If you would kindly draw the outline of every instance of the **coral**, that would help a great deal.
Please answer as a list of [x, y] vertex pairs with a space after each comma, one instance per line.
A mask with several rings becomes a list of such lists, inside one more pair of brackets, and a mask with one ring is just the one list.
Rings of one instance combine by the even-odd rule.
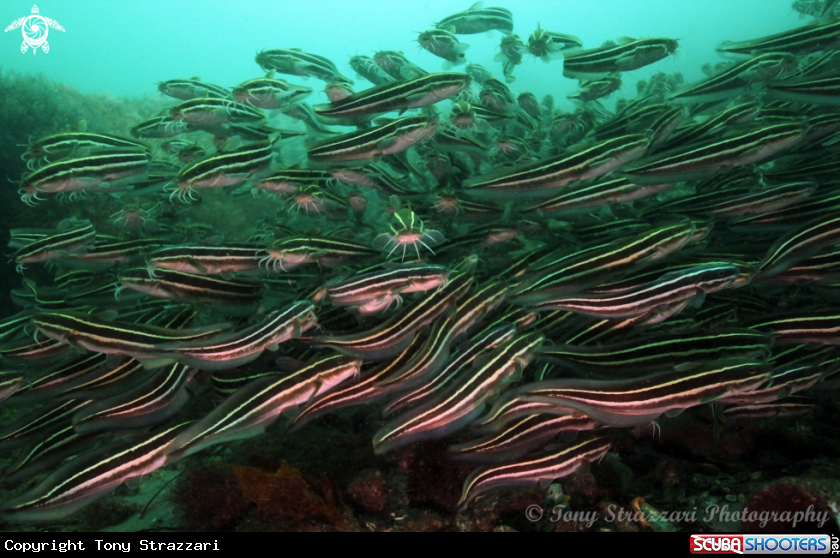
[[365, 470], [356, 475], [349, 485], [347, 490], [354, 502], [363, 509], [369, 512], [382, 512], [387, 507], [389, 500], [387, 487], [384, 479], [379, 471], [373, 470]]
[[[832, 530], [837, 533], [838, 525], [833, 521], [832, 504], [840, 499], [840, 484], [833, 480], [824, 480], [804, 481], [797, 479], [786, 479], [764, 487], [748, 497], [743, 508], [751, 514], [755, 514], [754, 518], [748, 516], [742, 523], [742, 530], [751, 533], [800, 533], [804, 534]], [[792, 518], [784, 514], [804, 514], [795, 526]], [[821, 516], [829, 520], [822, 526], [817, 519]]]
[[469, 517], [469, 521], [459, 522], [459, 529], [464, 530], [489, 532], [502, 523], [514, 524], [521, 530], [538, 528], [550, 525], [548, 521], [530, 523], [526, 518], [525, 510], [533, 504], [543, 505], [546, 495], [546, 490], [535, 484], [534, 489], [503, 488], [491, 491], [478, 497], [464, 516]]
[[176, 513], [183, 529], [203, 532], [232, 531], [252, 504], [242, 493], [237, 484], [237, 480], [230, 468], [213, 465], [205, 465], [185, 472], [176, 482], [170, 494], [170, 499], [175, 505]]
[[253, 467], [231, 466], [243, 495], [249, 500], [257, 504], [260, 518], [269, 521], [275, 521], [290, 515], [296, 522], [309, 518], [322, 518], [334, 524], [338, 523], [340, 518], [336, 506], [336, 495], [331, 483], [325, 476], [304, 478], [301, 472], [285, 463], [275, 472]]
[[461, 494], [463, 482], [472, 469], [469, 465], [455, 463], [448, 459], [445, 451], [449, 441], [441, 441], [422, 444], [413, 446], [401, 454], [400, 462], [408, 473], [408, 492], [411, 506], [418, 506], [430, 505], [450, 513], [454, 513]]
[[449, 527], [451, 523], [448, 519], [430, 510], [422, 510], [406, 519], [403, 525], [400, 529], [401, 531], [418, 532], [435, 532]]

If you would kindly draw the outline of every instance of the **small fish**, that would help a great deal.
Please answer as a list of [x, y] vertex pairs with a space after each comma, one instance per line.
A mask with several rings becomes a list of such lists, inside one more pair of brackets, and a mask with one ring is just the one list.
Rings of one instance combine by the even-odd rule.
[[676, 52], [679, 45], [677, 40], [662, 38], [650, 38], [638, 40], [627, 38], [622, 38], [617, 43], [590, 50], [567, 51], [564, 56], [564, 76], [572, 78], [601, 78], [611, 73], [631, 71], [652, 64]]
[[694, 266], [685, 270], [668, 273], [656, 280], [638, 286], [614, 293], [590, 295], [583, 294], [555, 298], [532, 305], [531, 308], [568, 310], [593, 317], [616, 319], [639, 316], [652, 311], [656, 313], [652, 323], [662, 321], [680, 312], [688, 305], [701, 306], [707, 293], [712, 293], [731, 287], [740, 278], [740, 270], [737, 266], [729, 264]]
[[601, 79], [581, 81], [579, 90], [567, 96], [569, 99], [585, 102], [591, 102], [608, 96], [622, 87], [622, 83], [620, 74], [611, 74]]
[[285, 109], [307, 98], [312, 92], [311, 88], [289, 84], [285, 81], [274, 79], [270, 76], [246, 81], [235, 87], [232, 92], [233, 98], [240, 103], [248, 104], [263, 109]]
[[494, 57], [494, 61], [503, 63], [503, 74], [507, 83], [512, 83], [516, 79], [513, 75], [513, 71], [516, 66], [522, 64], [524, 52], [526, 52], [526, 47], [519, 36], [515, 34], [510, 34], [503, 37], [499, 45], [500, 53]]
[[536, 334], [518, 336], [489, 353], [486, 359], [479, 362], [463, 377], [448, 388], [437, 398], [391, 420], [374, 435], [374, 451], [379, 455], [418, 441], [444, 438], [462, 429], [482, 413], [487, 401], [498, 393], [507, 385], [518, 379], [524, 368], [528, 366], [536, 349], [544, 342], [544, 336]]
[[255, 380], [238, 390], [203, 418], [181, 432], [167, 450], [172, 459], [178, 459], [195, 453], [211, 445], [230, 440], [247, 438], [261, 434], [283, 413], [295, 412], [299, 406], [305, 405], [318, 397], [329, 393], [351, 378], [358, 377], [362, 361], [350, 359], [341, 355], [331, 355], [316, 360], [287, 375], [279, 377], [269, 376]]
[[547, 487], [552, 481], [580, 472], [587, 471], [591, 462], [600, 460], [611, 449], [611, 443], [605, 438], [593, 438], [587, 440], [538, 452], [511, 464], [480, 468], [472, 472], [465, 480], [458, 506], [460, 510], [465, 510], [469, 503], [481, 494], [498, 487], [517, 487], [521, 486], [530, 487], [537, 485]]
[[205, 97], [209, 97], [221, 99], [228, 97], [231, 92], [226, 88], [202, 82], [197, 76], [189, 79], [174, 79], [158, 83], [158, 90], [163, 94], [181, 100], [187, 100]]
[[204, 370], [221, 370], [246, 364], [258, 358], [265, 350], [276, 351], [280, 344], [299, 337], [317, 324], [317, 317], [314, 312], [314, 306], [309, 301], [300, 301], [269, 313], [254, 325], [213, 339], [195, 340], [168, 340], [157, 344], [152, 350], [156, 357], [143, 364], [164, 364], [175, 360], [185, 365]]
[[557, 414], [566, 415], [569, 409], [580, 411], [595, 420], [612, 427], [625, 427], [647, 424], [664, 414], [671, 417], [681, 414], [685, 409], [700, 405], [727, 396], [753, 391], [766, 382], [772, 375], [770, 366], [748, 359], [726, 359], [685, 371], [668, 371], [626, 380], [601, 380], [563, 379], [527, 384], [509, 392], [505, 397], [520, 397], [525, 400], [540, 403], [554, 403], [558, 406]]
[[538, 23], [537, 30], [532, 33], [529, 37], [527, 45], [527, 49], [529, 53], [547, 63], [555, 59], [561, 58], [564, 51], [581, 47], [583, 44], [579, 38], [569, 35], [547, 31], [542, 29]]
[[462, 184], [465, 191], [478, 197], [503, 198], [514, 196], [549, 197], [555, 194], [558, 188], [580, 181], [597, 178], [642, 156], [649, 145], [649, 138], [641, 135], [629, 135], [601, 142], [574, 153], [555, 156], [535, 162], [517, 166], [511, 169], [502, 169], [489, 174], [468, 179]]
[[290, 49], [274, 49], [261, 51], [256, 57], [257, 64], [266, 72], [273, 71], [286, 74], [304, 77], [315, 77], [326, 82], [334, 81], [352, 85], [352, 80], [342, 76], [333, 63], [325, 57], [304, 52], [298, 48]]
[[415, 79], [390, 82], [356, 93], [338, 101], [314, 107], [316, 115], [329, 123], [336, 122], [365, 122], [379, 115], [393, 111], [402, 113], [411, 108], [419, 108], [433, 104], [455, 96], [469, 87], [471, 80], [470, 75], [452, 72], [428, 74]]
[[375, 64], [395, 81], [417, 79], [429, 73], [408, 60], [401, 51], [383, 50], [375, 53], [373, 59]]
[[487, 32], [491, 30], [498, 30], [504, 33], [511, 33], [513, 29], [512, 13], [508, 9], [497, 7], [483, 8], [483, 2], [479, 1], [466, 10], [447, 17], [436, 23], [434, 27], [456, 34], [475, 34]]
[[175, 426], [168, 426], [144, 435], [138, 440], [114, 443], [93, 451], [85, 453], [71, 460], [57, 469], [33, 488], [17, 497], [7, 501], [0, 508], [0, 516], [6, 522], [53, 522], [61, 520], [81, 508], [111, 493], [124, 482], [149, 474], [168, 463], [167, 452], [172, 441], [186, 428], [188, 423], [183, 423]]
[[410, 116], [388, 122], [377, 127], [349, 133], [307, 144], [307, 152], [310, 163], [327, 163], [368, 160], [404, 151], [417, 143], [425, 141], [433, 136], [437, 130], [438, 122], [436, 117]]
[[411, 209], [403, 208], [394, 213], [391, 224], [391, 232], [378, 235], [373, 242], [373, 247], [382, 250], [386, 250], [390, 247], [388, 257], [401, 246], [403, 247], [401, 259], [405, 258], [407, 247], [412, 246], [415, 250], [418, 261], [420, 257], [419, 244], [434, 254], [433, 248], [446, 240], [439, 231], [425, 228], [422, 221]]
[[797, 28], [792, 30], [752, 40], [736, 42], [726, 42], [717, 47], [717, 51], [725, 56], [736, 58], [748, 57], [766, 53], [789, 53], [793, 54], [806, 53], [827, 50], [834, 50], [840, 43], [840, 21], [833, 20], [825, 23]]
[[350, 58], [349, 65], [355, 71], [358, 76], [363, 78], [375, 85], [381, 85], [394, 79], [380, 68], [372, 58], [360, 55], [357, 55]]
[[447, 284], [434, 291], [419, 301], [387, 319], [373, 329], [353, 334], [339, 335], [322, 334], [314, 336], [310, 342], [314, 347], [328, 347], [354, 358], [363, 358], [367, 360], [380, 361], [396, 356], [412, 342], [418, 330], [427, 325], [456, 303], [458, 299], [464, 295], [474, 281], [465, 271], [454, 276], [451, 275]]
[[465, 51], [469, 48], [468, 44], [459, 42], [457, 38], [454, 34], [444, 30], [437, 29], [421, 32], [417, 40], [421, 47], [434, 55], [444, 59], [443, 69], [448, 70], [455, 66], [463, 64], [467, 61]]

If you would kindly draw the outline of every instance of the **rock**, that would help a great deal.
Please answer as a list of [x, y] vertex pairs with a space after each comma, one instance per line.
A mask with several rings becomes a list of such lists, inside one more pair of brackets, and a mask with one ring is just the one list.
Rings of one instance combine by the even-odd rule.
[[385, 480], [380, 472], [376, 470], [364, 470], [354, 477], [347, 489], [352, 500], [364, 510], [370, 512], [375, 513], [384, 511], [388, 505], [389, 500], [388, 491]]
[[838, 533], [838, 526], [834, 521], [831, 504], [840, 500], [840, 484], [836, 480], [822, 479], [805, 481], [797, 479], [785, 479], [759, 489], [747, 498], [743, 512], [742, 531], [752, 533], [808, 533], [833, 531]]

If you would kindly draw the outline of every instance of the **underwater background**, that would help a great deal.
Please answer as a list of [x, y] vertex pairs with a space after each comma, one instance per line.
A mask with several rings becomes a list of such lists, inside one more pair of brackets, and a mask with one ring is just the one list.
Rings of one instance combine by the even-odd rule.
[[[21, 49], [21, 29], [7, 29], [0, 44], [0, 226], [7, 255], [0, 264], [0, 518], [3, 530], [530, 531], [840, 532], [840, 432], [836, 423], [840, 332], [840, 207], [836, 208], [840, 26], [832, 0], [634, 0], [487, 2], [472, 7], [441, 1], [64, 1], [37, 4], [38, 13], [59, 23], [48, 30], [49, 49]], [[81, 496], [68, 493], [92, 465], [103, 478], [119, 467], [118, 482], [98, 480]], [[0, 8], [7, 24], [36, 13], [29, 3], [6, 0]], [[103, 156], [136, 158], [143, 170], [108, 174]], [[340, 302], [338, 289], [368, 279], [369, 299]], [[815, 32], [766, 47], [756, 40], [808, 26]], [[350, 65], [351, 57], [366, 57], [383, 81], [373, 84]], [[612, 70], [571, 68], [591, 48]], [[387, 71], [381, 52], [404, 53], [407, 70]], [[558, 33], [540, 57], [533, 30]], [[656, 389], [657, 404], [616, 391]], [[727, 41], [754, 41], [739, 53], [719, 52]], [[436, 26], [444, 33], [423, 48], [417, 37]], [[237, 345], [221, 356], [203, 355], [211, 343]], [[137, 338], [175, 332], [151, 350]], [[480, 31], [447, 26], [445, 18], [459, 16]], [[167, 83], [181, 80], [189, 94], [164, 94]], [[470, 443], [507, 443], [483, 456]], [[606, 307], [612, 294], [626, 289], [634, 298]], [[455, 42], [455, 61], [431, 52]], [[272, 394], [267, 411], [258, 409], [259, 388]], [[812, 76], [827, 78], [818, 89], [800, 87]], [[712, 93], [694, 97], [693, 84], [711, 84]], [[55, 487], [69, 494], [47, 502], [43, 493]], [[265, 76], [269, 93], [244, 85]], [[525, 407], [500, 419], [505, 404]]]

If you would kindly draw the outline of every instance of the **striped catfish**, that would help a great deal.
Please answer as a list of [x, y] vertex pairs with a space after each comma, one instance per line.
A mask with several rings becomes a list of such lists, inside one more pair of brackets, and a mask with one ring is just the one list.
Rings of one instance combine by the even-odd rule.
[[150, 378], [137, 386], [112, 397], [98, 400], [76, 412], [72, 417], [74, 428], [78, 433], [86, 433], [151, 427], [161, 424], [175, 416], [190, 399], [185, 387], [196, 371], [179, 363], [163, 368]]
[[23, 264], [41, 262], [64, 257], [85, 250], [94, 244], [96, 233], [90, 221], [71, 222], [66, 227], [60, 226], [58, 231], [26, 245], [15, 252], [11, 257], [16, 261], [19, 273], [25, 268]]
[[183, 341], [176, 340], [159, 344], [154, 349], [159, 358], [153, 359], [151, 363], [165, 363], [175, 360], [183, 364], [204, 370], [221, 370], [246, 364], [256, 359], [266, 350], [276, 351], [279, 344], [300, 337], [302, 333], [314, 327], [317, 322], [313, 303], [306, 301], [299, 301], [270, 313], [257, 323], [241, 330], [217, 338], [201, 340]]
[[568, 254], [550, 254], [533, 263], [529, 268], [530, 276], [514, 289], [512, 301], [516, 304], [528, 304], [542, 300], [551, 295], [578, 292], [653, 263], [684, 247], [695, 240], [696, 225], [689, 220], [650, 228], [642, 233]]
[[783, 313], [751, 319], [744, 324], [748, 327], [770, 334], [777, 345], [797, 344], [840, 345], [840, 309], [830, 308]]
[[426, 342], [414, 357], [403, 368], [396, 370], [389, 376], [379, 381], [379, 386], [388, 386], [397, 384], [402, 388], [412, 387], [432, 376], [446, 364], [449, 359], [451, 343], [461, 335], [471, 326], [495, 309], [503, 300], [507, 292], [507, 285], [497, 281], [488, 281], [477, 288], [475, 292], [467, 295], [458, 304], [453, 314], [439, 318], [432, 328]]
[[202, 97], [185, 101], [174, 106], [169, 109], [169, 116], [175, 121], [181, 121], [189, 126], [198, 127], [212, 127], [227, 123], [264, 123], [265, 116], [261, 110], [228, 98], [222, 99], [207, 97]]
[[466, 58], [465, 51], [471, 46], [464, 43], [460, 43], [454, 34], [444, 30], [437, 29], [433, 30], [428, 30], [420, 33], [417, 41], [422, 48], [435, 55], [445, 60], [443, 66], [445, 70], [455, 66], [466, 63]]
[[167, 246], [171, 243], [167, 240], [152, 238], [141, 238], [129, 240], [109, 241], [96, 244], [83, 253], [75, 253], [63, 258], [61, 263], [71, 268], [94, 269], [92, 270], [106, 269], [115, 265], [142, 262], [146, 253], [152, 250]]
[[232, 90], [232, 97], [239, 102], [249, 104], [262, 109], [283, 110], [308, 97], [312, 92], [311, 88], [290, 84], [283, 80], [274, 79], [270, 76], [245, 81]]
[[293, 411], [317, 397], [329, 393], [350, 379], [358, 376], [361, 362], [339, 355], [331, 355], [313, 361], [295, 372], [281, 377], [269, 376], [255, 380], [237, 391], [203, 418], [182, 432], [174, 441], [168, 451], [172, 459], [176, 459], [193, 454], [211, 445], [227, 441], [251, 437], [261, 434], [284, 412]]
[[840, 242], [840, 213], [832, 213], [812, 220], [788, 232], [770, 247], [759, 265], [759, 273], [755, 280], [765, 279], [786, 270], [796, 264], [812, 256], [820, 249]]
[[402, 114], [405, 110], [427, 106], [455, 96], [469, 87], [472, 79], [468, 74], [449, 72], [429, 74], [410, 80], [391, 82], [358, 92], [341, 100], [327, 104], [313, 105], [314, 113], [327, 124], [357, 123], [364, 122], [384, 113], [398, 111]]
[[405, 407], [428, 401], [446, 389], [460, 376], [467, 373], [477, 357], [513, 339], [517, 332], [516, 326], [510, 323], [494, 323], [494, 325], [475, 335], [438, 371], [425, 380], [423, 384], [396, 398], [387, 405], [383, 411], [383, 416], [388, 416]]
[[482, 197], [501, 198], [505, 199], [526, 196], [548, 197], [554, 195], [558, 188], [580, 181], [597, 178], [625, 165], [645, 154], [650, 139], [642, 135], [629, 135], [604, 141], [576, 152], [567, 153], [532, 163], [516, 166], [511, 169], [500, 169], [489, 174], [468, 179], [463, 182], [463, 190], [471, 196]]
[[492, 467], [479, 468], [471, 473], [465, 480], [458, 506], [461, 511], [465, 510], [471, 501], [486, 492], [499, 487], [532, 487], [538, 485], [544, 488], [555, 479], [566, 477], [575, 473], [588, 470], [591, 462], [601, 460], [611, 448], [611, 444], [607, 438], [592, 438], [559, 447], [547, 448], [541, 452], [529, 455], [514, 463]]
[[88, 399], [70, 399], [65, 401], [47, 403], [3, 425], [0, 429], [0, 448], [8, 450], [19, 447], [37, 435], [67, 424], [74, 413], [92, 402]]
[[650, 212], [661, 212], [714, 217], [718, 219], [727, 220], [755, 215], [760, 215], [780, 210], [803, 201], [817, 190], [817, 185], [811, 182], [792, 182], [785, 184], [755, 188], [749, 185], [738, 186], [721, 191], [713, 190], [681, 198], [665, 204], [650, 207]]
[[357, 76], [365, 79], [375, 85], [379, 85], [390, 82], [394, 79], [380, 68], [372, 58], [362, 55], [357, 55], [350, 58], [349, 62], [349, 66], [356, 72]]
[[791, 53], [795, 54], [829, 50], [834, 50], [840, 47], [840, 20], [832, 20], [818, 25], [810, 25], [757, 39], [737, 42], [726, 42], [717, 47], [718, 52], [735, 58], [752, 56], [763, 53]]
[[21, 372], [11, 371], [0, 372], [0, 402], [16, 394], [26, 385], [27, 380], [25, 374]]
[[297, 191], [300, 187], [310, 185], [319, 185], [323, 186], [328, 184], [332, 177], [329, 171], [325, 170], [309, 169], [284, 169], [278, 171], [270, 176], [262, 179], [255, 185], [253, 193], [255, 195], [261, 190], [278, 194], [292, 194]]
[[38, 193], [72, 192], [91, 188], [110, 189], [143, 182], [147, 179], [150, 160], [149, 151], [144, 147], [135, 147], [67, 157], [41, 167], [25, 175], [20, 184], [20, 189], [27, 192], [33, 190]]
[[571, 408], [565, 411], [552, 403], [528, 401], [523, 396], [505, 394], [497, 400], [486, 414], [475, 421], [470, 426], [470, 431], [475, 434], [483, 436], [502, 433], [510, 426], [522, 419], [536, 415], [565, 416], [576, 413]]
[[14, 396], [13, 403], [27, 403], [31, 401], [41, 401], [45, 399], [52, 399], [66, 394], [69, 387], [97, 376], [107, 369], [106, 355], [98, 353], [75, 355], [71, 358], [56, 365], [48, 366], [43, 369], [31, 372], [27, 376], [28, 389]]
[[823, 187], [801, 202], [792, 206], [757, 215], [734, 219], [727, 223], [727, 227], [734, 232], [741, 233], [769, 232], [786, 233], [792, 228], [797, 228], [821, 216], [827, 216], [840, 211], [840, 193], [832, 187], [832, 183], [823, 183]]
[[17, 497], [7, 501], [0, 508], [0, 518], [9, 522], [53, 522], [61, 520], [81, 508], [111, 493], [124, 482], [149, 474], [168, 463], [167, 450], [173, 439], [186, 428], [189, 422], [167, 427], [142, 435], [139, 439], [111, 444], [76, 457], [54, 471], [33, 488]]
[[584, 102], [594, 101], [610, 95], [622, 87], [622, 83], [620, 74], [611, 74], [603, 78], [591, 80], [585, 80], [580, 82], [580, 89], [568, 95], [567, 98], [577, 101]]
[[186, 303], [231, 306], [252, 306], [259, 302], [262, 294], [262, 286], [257, 282], [238, 279], [225, 279], [207, 275], [201, 275], [163, 268], [155, 270], [154, 276], [150, 276], [149, 269], [144, 267], [127, 270], [120, 274], [119, 279], [122, 287], [154, 296]]
[[715, 401], [716, 405], [738, 404], [738, 405], [771, 403], [810, 388], [829, 377], [837, 373], [840, 366], [835, 356], [826, 362], [819, 363], [809, 362], [798, 364], [782, 366], [774, 370], [767, 384], [747, 393], [743, 393], [727, 396]]
[[821, 75], [771, 82], [766, 85], [770, 97], [778, 100], [809, 104], [840, 106], [840, 73], [835, 72], [827, 75]]
[[402, 352], [411, 342], [419, 329], [426, 326], [443, 313], [468, 291], [474, 280], [467, 273], [451, 276], [447, 284], [432, 292], [419, 301], [389, 318], [374, 328], [353, 334], [339, 335], [322, 334], [313, 337], [310, 342], [316, 347], [327, 347], [352, 357], [376, 361], [386, 360]]
[[182, 120], [176, 120], [168, 116], [157, 116], [144, 121], [134, 126], [130, 131], [131, 135], [137, 138], [162, 139], [174, 137], [188, 131], [192, 131], [189, 125]]
[[272, 173], [272, 162], [275, 154], [274, 149], [279, 137], [274, 135], [268, 139], [247, 144], [231, 150], [221, 151], [199, 159], [185, 165], [178, 173], [173, 182], [177, 186], [172, 195], [176, 195], [184, 202], [192, 189], [234, 186], [253, 179], [264, 177]]
[[174, 246], [155, 250], [147, 254], [146, 260], [150, 276], [154, 277], [157, 269], [169, 269], [186, 273], [212, 275], [255, 270], [259, 269], [260, 262], [267, 254], [259, 245], [241, 243], [215, 246], [201, 245], [188, 245]]
[[792, 147], [803, 139], [808, 130], [807, 124], [795, 121], [772, 124], [752, 129], [726, 138], [707, 140], [668, 152], [658, 153], [622, 169], [622, 173], [632, 182], [641, 184], [684, 181], [701, 179], [724, 169], [736, 168], [760, 162], [784, 150]]
[[182, 100], [187, 100], [207, 97], [223, 99], [229, 96], [230, 92], [227, 88], [203, 82], [196, 78], [188, 79], [173, 79], [158, 83], [158, 90], [162, 93], [171, 97]]
[[707, 264], [669, 273], [656, 280], [622, 291], [604, 294], [559, 296], [530, 306], [537, 309], [560, 309], [600, 318], [627, 318], [641, 315], [653, 311], [655, 315], [651, 323], [656, 323], [676, 314], [690, 304], [700, 307], [708, 294], [732, 287], [741, 277], [739, 266], [728, 264]]
[[456, 461], [480, 464], [496, 464], [517, 460], [528, 453], [544, 446], [558, 435], [573, 436], [580, 432], [595, 430], [601, 426], [598, 422], [580, 413], [571, 413], [567, 415], [533, 414], [515, 420], [498, 433], [490, 434], [484, 437], [447, 447], [447, 456]]
[[256, 57], [256, 63], [265, 71], [274, 71], [285, 74], [305, 77], [312, 76], [327, 82], [335, 82], [352, 85], [353, 81], [341, 75], [335, 65], [328, 59], [322, 56], [304, 52], [298, 48], [291, 49], [273, 49], [260, 51]]
[[762, 106], [757, 100], [753, 100], [737, 104], [708, 117], [701, 122], [694, 122], [680, 126], [659, 148], [663, 150], [668, 150], [689, 144], [705, 137], [725, 131], [728, 125], [748, 122], [754, 119], [760, 112]]
[[285, 273], [301, 265], [316, 263], [323, 266], [334, 266], [342, 263], [349, 259], [368, 258], [378, 255], [379, 251], [366, 244], [337, 238], [297, 236], [276, 240], [269, 248], [262, 251], [265, 255], [259, 260], [259, 266], [277, 273], [278, 268]]
[[418, 441], [444, 438], [465, 427], [483, 412], [487, 401], [521, 376], [522, 370], [530, 363], [535, 351], [544, 341], [544, 336], [537, 334], [530, 334], [517, 337], [494, 350], [455, 383], [434, 399], [390, 421], [375, 434], [373, 442], [375, 453], [382, 454]]
[[480, 1], [472, 5], [469, 9], [447, 16], [435, 24], [435, 28], [448, 31], [455, 34], [476, 34], [496, 30], [506, 33], [513, 33], [513, 23], [512, 14], [508, 9], [499, 7], [490, 7], [484, 8]]
[[73, 348], [68, 344], [52, 339], [45, 339], [36, 333], [33, 338], [27, 339], [10, 341], [0, 345], [0, 356], [14, 363], [41, 364], [45, 361], [50, 364], [60, 357], [66, 356], [72, 352]]
[[83, 352], [87, 350], [109, 354], [130, 356], [143, 360], [152, 358], [160, 344], [177, 340], [183, 341], [211, 338], [229, 329], [231, 324], [219, 324], [187, 329], [173, 329], [116, 321], [111, 321], [84, 313], [68, 311], [53, 311], [55, 312], [35, 314], [32, 318], [32, 324], [39, 331], [51, 339], [67, 344]]
[[394, 392], [400, 386], [382, 387], [378, 385], [379, 380], [387, 377], [407, 364], [421, 348], [425, 341], [421, 335], [416, 335], [412, 341], [403, 351], [393, 358], [379, 363], [365, 364], [361, 368], [358, 380], [351, 385], [344, 386], [314, 399], [306, 405], [295, 418], [291, 426], [291, 431], [296, 431], [312, 420], [333, 411], [343, 408], [377, 402]]
[[601, 207], [619, 203], [626, 203], [647, 198], [668, 190], [673, 187], [673, 183], [643, 185], [635, 184], [624, 178], [609, 178], [601, 180], [583, 183], [567, 188], [559, 195], [542, 202], [515, 209], [520, 215], [537, 217], [544, 216], [586, 214]]
[[563, 76], [573, 78], [600, 78], [612, 73], [634, 70], [656, 62], [676, 52], [679, 45], [678, 40], [663, 38], [648, 38], [639, 40], [628, 39], [619, 41], [620, 43], [589, 50], [570, 51], [565, 54]]
[[47, 163], [72, 155], [79, 155], [118, 149], [141, 150], [151, 151], [149, 147], [143, 143], [134, 140], [111, 135], [85, 132], [67, 132], [43, 137], [27, 145], [27, 151], [24, 157], [31, 160], [43, 160]]
[[547, 63], [561, 56], [563, 51], [578, 48], [583, 46], [582, 41], [578, 38], [571, 35], [553, 32], [542, 29], [538, 23], [537, 30], [532, 33], [528, 39], [527, 48], [529, 53]]
[[840, 248], [834, 247], [824, 249], [819, 252], [782, 272], [769, 277], [765, 280], [774, 283], [804, 285], [819, 282], [819, 286], [826, 286], [835, 285], [837, 280], [840, 280]]
[[698, 83], [689, 86], [670, 96], [670, 100], [682, 101], [696, 103], [721, 101], [730, 99], [738, 93], [757, 83], [778, 78], [797, 69], [798, 60], [794, 55], [783, 53], [768, 53], [759, 55], [751, 59], [731, 67]]
[[27, 481], [39, 473], [52, 470], [68, 459], [90, 450], [103, 440], [96, 434], [80, 434], [74, 431], [72, 424], [67, 424], [48, 431], [43, 435], [35, 437], [20, 450], [3, 474], [4, 480], [8, 483], [19, 483], [23, 481]]
[[593, 345], [552, 345], [544, 347], [539, 351], [538, 358], [554, 362], [578, 370], [603, 374], [634, 374], [645, 371], [665, 370], [670, 367], [685, 369], [708, 360], [733, 357], [754, 358], [768, 355], [773, 342], [770, 336], [748, 329], [718, 329], [711, 331], [676, 331], [637, 336], [630, 340], [613, 343]]
[[782, 417], [790, 417], [813, 413], [817, 406], [807, 402], [807, 400], [799, 402], [795, 399], [791, 401], [786, 400], [768, 404], [746, 405], [733, 406], [725, 409], [720, 417], [720, 420], [729, 423], [736, 423], [739, 421], [749, 421]]
[[409, 264], [405, 265], [385, 267], [379, 270], [350, 277], [331, 281], [325, 285], [326, 293], [332, 305], [337, 306], [347, 306], [360, 305], [384, 298], [399, 300], [400, 295], [416, 292], [423, 292], [439, 287], [447, 282], [450, 272], [446, 267], [432, 264]]
[[401, 152], [416, 144], [431, 138], [437, 132], [438, 118], [420, 115], [404, 117], [373, 128], [365, 129], [307, 144], [308, 161], [315, 163], [327, 163], [347, 161], [361, 161]]
[[656, 373], [632, 379], [610, 380], [558, 379], [524, 385], [510, 392], [505, 396], [540, 403], [550, 403], [557, 406], [556, 414], [566, 415], [571, 408], [584, 414], [608, 426], [620, 428], [647, 424], [663, 415], [676, 416], [686, 409], [713, 401], [723, 397], [752, 391], [765, 384], [772, 375], [772, 368], [755, 360], [745, 359], [724, 359], [685, 371], [676, 370]]

